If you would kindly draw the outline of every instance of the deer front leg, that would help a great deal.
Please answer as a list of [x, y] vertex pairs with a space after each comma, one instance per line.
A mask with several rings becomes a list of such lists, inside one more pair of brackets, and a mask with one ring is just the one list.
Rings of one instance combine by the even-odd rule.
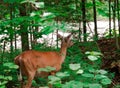
[[[51, 71], [50, 74], [51, 75], [55, 75], [57, 71], [58, 72], [61, 68], [61, 65], [57, 65], [55, 66], [56, 70], [55, 71]], [[53, 88], [52, 84], [47, 85], [50, 87], [48, 88]]]

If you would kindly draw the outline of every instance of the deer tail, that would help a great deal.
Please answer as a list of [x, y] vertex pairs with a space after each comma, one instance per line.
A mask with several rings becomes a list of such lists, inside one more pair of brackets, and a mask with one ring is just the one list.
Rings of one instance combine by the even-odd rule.
[[21, 81], [22, 81], [22, 74], [21, 67], [22, 65], [21, 60], [21, 56], [18, 56], [14, 59], [15, 65], [16, 63], [19, 67], [19, 73], [18, 80]]

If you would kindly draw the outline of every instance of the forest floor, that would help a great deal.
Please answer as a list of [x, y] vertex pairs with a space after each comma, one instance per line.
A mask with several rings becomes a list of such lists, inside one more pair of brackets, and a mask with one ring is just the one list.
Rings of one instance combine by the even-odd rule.
[[[116, 44], [116, 39], [114, 38], [110, 38], [112, 39], [102, 39], [97, 41], [98, 46], [103, 55], [104, 55], [102, 59], [102, 68], [104, 69], [108, 69], [110, 71], [115, 73], [115, 76], [113, 80], [113, 85], [116, 84], [120, 83], [120, 74], [119, 76], [120, 72], [120, 50], [117, 49]], [[120, 41], [120, 38], [117, 40]], [[120, 47], [120, 43], [119, 41], [119, 45]]]

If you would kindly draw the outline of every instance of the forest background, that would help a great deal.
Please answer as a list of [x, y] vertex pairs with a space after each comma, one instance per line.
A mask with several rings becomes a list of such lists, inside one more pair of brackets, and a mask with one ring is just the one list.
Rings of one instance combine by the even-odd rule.
[[[119, 54], [120, 46], [120, 38], [119, 40], [120, 32], [120, 0], [0, 0], [0, 58], [0, 88], [16, 88], [20, 86], [20, 84], [17, 78], [17, 71], [18, 67], [14, 63], [14, 58], [22, 52], [30, 49], [44, 51], [55, 50], [55, 51], [59, 50], [59, 39], [57, 38], [57, 34], [60, 33], [65, 36], [70, 33], [73, 33], [72, 41], [74, 42], [74, 45], [67, 50], [67, 56], [60, 72], [56, 73], [56, 75], [51, 77], [45, 78], [38, 78], [34, 80], [32, 85], [36, 88], [43, 86], [47, 86], [49, 83], [54, 85], [55, 88], [113, 88], [120, 88], [119, 81], [120, 75], [120, 58]], [[108, 23], [107, 28], [98, 30], [98, 26], [101, 28], [102, 24], [98, 24], [98, 21], [103, 21], [103, 24], [107, 21]], [[93, 27], [90, 27], [92, 21]], [[101, 36], [101, 32], [103, 32], [102, 34]]]

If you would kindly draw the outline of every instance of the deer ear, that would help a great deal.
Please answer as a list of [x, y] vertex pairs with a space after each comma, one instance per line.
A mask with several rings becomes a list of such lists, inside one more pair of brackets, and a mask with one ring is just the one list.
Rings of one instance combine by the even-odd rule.
[[70, 39], [73, 33], [72, 33], [68, 35], [67, 38]]
[[61, 39], [64, 37], [59, 34], [57, 34], [57, 37]]

